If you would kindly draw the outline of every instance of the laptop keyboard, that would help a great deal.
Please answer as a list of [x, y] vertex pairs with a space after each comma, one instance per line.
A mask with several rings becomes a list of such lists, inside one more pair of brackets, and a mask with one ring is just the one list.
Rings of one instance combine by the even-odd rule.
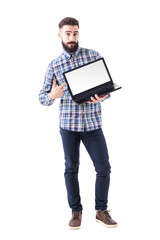
[[[89, 93], [84, 93], [83, 96], [83, 100], [81, 95], [81, 97], [78, 97], [77, 95], [76, 99], [77, 103], [80, 99], [82, 102], [85, 101], [90, 100], [90, 97], [93, 96], [93, 98], [95, 94], [95, 90], [93, 91], [88, 94]], [[106, 93], [106, 86], [104, 87], [103, 87], [97, 90], [96, 93], [98, 95], [102, 95]], [[107, 89], [111, 89], [115, 86], [112, 84], [108, 84], [110, 85], [107, 85]]]

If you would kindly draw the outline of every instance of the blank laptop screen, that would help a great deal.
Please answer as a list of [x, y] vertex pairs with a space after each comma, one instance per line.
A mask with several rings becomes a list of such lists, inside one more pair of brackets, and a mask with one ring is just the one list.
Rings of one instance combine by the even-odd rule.
[[101, 60], [96, 61], [84, 66], [66, 73], [65, 74], [66, 77], [71, 90], [73, 95], [75, 95], [92, 88], [105, 83], [111, 81], [111, 80], [108, 73], [103, 61], [103, 59], [99, 59]]

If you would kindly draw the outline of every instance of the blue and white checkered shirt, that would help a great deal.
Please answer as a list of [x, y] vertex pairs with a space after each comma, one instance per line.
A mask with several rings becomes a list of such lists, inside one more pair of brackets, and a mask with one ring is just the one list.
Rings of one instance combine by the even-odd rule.
[[[60, 104], [60, 116], [59, 114], [60, 122], [60, 127], [66, 130], [74, 131], [78, 132], [91, 131], [101, 128], [102, 124], [101, 107], [101, 103], [86, 103], [79, 105], [73, 101], [67, 87], [65, 85], [63, 97], [61, 97]], [[57, 84], [60, 85], [65, 83], [65, 80], [63, 76], [63, 72], [73, 69], [76, 67], [81, 66], [87, 63], [97, 59], [101, 58], [100, 54], [93, 50], [79, 47], [75, 53], [71, 54], [65, 51], [63, 51], [61, 55], [56, 59], [49, 64], [45, 75], [43, 87], [40, 92], [39, 99], [41, 104], [47, 106], [53, 104], [54, 100], [51, 100], [49, 96], [53, 83], [53, 80], [56, 80]]]

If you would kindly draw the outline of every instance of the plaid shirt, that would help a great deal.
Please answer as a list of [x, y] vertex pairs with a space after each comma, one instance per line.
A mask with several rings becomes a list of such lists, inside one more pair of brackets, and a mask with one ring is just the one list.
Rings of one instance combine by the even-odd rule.
[[[63, 96], [60, 101], [60, 116], [59, 114], [60, 122], [60, 127], [66, 130], [74, 131], [79, 132], [97, 130], [95, 129], [101, 128], [102, 124], [101, 109], [101, 103], [86, 103], [79, 105], [73, 101], [69, 92], [66, 85], [64, 88], [64, 92]], [[47, 106], [53, 104], [54, 100], [50, 99], [49, 94], [51, 90], [53, 84], [53, 80], [57, 80], [56, 81], [58, 85], [65, 83], [65, 80], [63, 76], [63, 72], [73, 69], [76, 67], [84, 65], [84, 64], [100, 58], [101, 58], [100, 54], [96, 51], [79, 47], [75, 53], [71, 54], [65, 51], [63, 51], [61, 55], [56, 59], [49, 64], [45, 75], [43, 87], [40, 92], [39, 99], [41, 104]]]

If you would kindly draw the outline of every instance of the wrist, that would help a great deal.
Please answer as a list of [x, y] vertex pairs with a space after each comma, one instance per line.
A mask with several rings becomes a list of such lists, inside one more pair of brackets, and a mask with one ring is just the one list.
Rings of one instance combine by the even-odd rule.
[[48, 96], [50, 100], [54, 100], [55, 99], [51, 94], [50, 92]]

